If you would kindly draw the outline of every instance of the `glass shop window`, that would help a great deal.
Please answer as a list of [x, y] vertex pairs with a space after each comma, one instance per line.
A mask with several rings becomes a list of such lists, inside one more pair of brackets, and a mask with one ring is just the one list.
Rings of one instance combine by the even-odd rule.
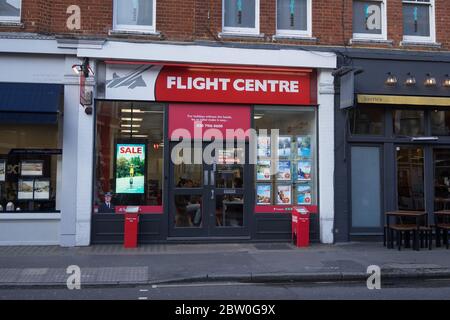
[[96, 182], [94, 194], [94, 213], [119, 213], [131, 210], [135, 210], [144, 213], [152, 208], [162, 206], [163, 182], [163, 156], [164, 152], [163, 133], [164, 109], [161, 104], [122, 102], [112, 101], [101, 101], [97, 107], [96, 138]]
[[223, 32], [235, 33], [254, 34], [259, 34], [259, 0], [223, 0]]
[[434, 110], [432, 111], [431, 112], [431, 125], [432, 135], [441, 136], [446, 136], [450, 135], [450, 111], [446, 111]]
[[402, 136], [419, 136], [424, 135], [425, 131], [424, 111], [416, 110], [394, 110], [394, 131], [395, 135]]
[[349, 111], [349, 120], [350, 130], [351, 134], [356, 135], [384, 135], [384, 109], [370, 108], [357, 107]]
[[311, 36], [311, 18], [310, 14], [311, 10], [311, 0], [277, 0], [277, 34], [281, 35], [302, 36]]
[[403, 12], [403, 32], [405, 40], [418, 41], [434, 41], [434, 0], [402, 0]]
[[[274, 107], [256, 107], [254, 112], [255, 126], [258, 134], [256, 146], [256, 153], [257, 157], [255, 174], [256, 188], [256, 205], [317, 205], [317, 151], [316, 128], [316, 116], [315, 109], [304, 107], [299, 108], [293, 107]], [[280, 130], [278, 136], [274, 135], [276, 130]], [[263, 129], [267, 130], [267, 135], [263, 134]]]

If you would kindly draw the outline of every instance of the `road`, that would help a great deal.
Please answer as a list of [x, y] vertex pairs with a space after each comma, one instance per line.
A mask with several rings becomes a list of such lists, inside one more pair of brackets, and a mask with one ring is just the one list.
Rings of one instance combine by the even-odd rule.
[[51, 299], [90, 300], [94, 299], [133, 300], [225, 300], [282, 300], [337, 299], [341, 300], [352, 299], [361, 299], [370, 300], [377, 299], [424, 300], [431, 299], [450, 300], [450, 279], [448, 280], [430, 280], [417, 282], [383, 283], [381, 290], [368, 290], [364, 283], [323, 283], [301, 284], [257, 284], [235, 283], [207, 283], [163, 285], [153, 286], [94, 288], [84, 288], [72, 291], [67, 289], [0, 289], [0, 300], [32, 300]]

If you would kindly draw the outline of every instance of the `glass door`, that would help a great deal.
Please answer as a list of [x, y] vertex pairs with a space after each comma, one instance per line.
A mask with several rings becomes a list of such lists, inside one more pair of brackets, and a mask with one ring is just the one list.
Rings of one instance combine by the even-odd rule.
[[396, 146], [397, 172], [397, 200], [398, 210], [417, 211], [421, 211], [425, 210], [425, 191], [424, 150], [424, 146]]
[[434, 211], [445, 210], [450, 210], [450, 149], [438, 148], [433, 149], [434, 177]]
[[183, 145], [172, 143], [171, 148], [169, 202], [169, 236], [174, 237], [240, 236], [248, 234], [247, 214], [249, 210], [248, 205], [249, 201], [245, 201], [245, 186], [248, 182], [246, 165], [247, 145], [239, 147], [236, 145], [228, 146], [224, 143], [206, 144], [194, 145], [196, 144]]

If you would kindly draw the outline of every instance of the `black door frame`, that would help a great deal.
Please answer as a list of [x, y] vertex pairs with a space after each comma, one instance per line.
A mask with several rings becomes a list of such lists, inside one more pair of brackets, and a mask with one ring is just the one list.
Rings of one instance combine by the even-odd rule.
[[[176, 183], [174, 172], [174, 166], [171, 160], [167, 161], [168, 166], [167, 193], [167, 200], [165, 210], [165, 215], [168, 220], [168, 238], [203, 238], [226, 237], [241, 237], [250, 235], [250, 216], [252, 212], [251, 201], [245, 200], [251, 197], [251, 168], [249, 164], [249, 145], [247, 141], [245, 144], [245, 162], [243, 168], [243, 187], [238, 189], [224, 188], [217, 188], [215, 185], [216, 176], [215, 178], [216, 165], [203, 163], [201, 171], [202, 175], [201, 180], [202, 186], [198, 188], [175, 188]], [[197, 195], [202, 197], [202, 223], [200, 227], [175, 227], [175, 208], [174, 195]], [[218, 196], [224, 196], [226, 195], [242, 195], [244, 199], [243, 204], [243, 227], [216, 226], [216, 200]], [[169, 160], [173, 148], [178, 142], [168, 142], [168, 152]], [[202, 151], [211, 142], [202, 142]]]

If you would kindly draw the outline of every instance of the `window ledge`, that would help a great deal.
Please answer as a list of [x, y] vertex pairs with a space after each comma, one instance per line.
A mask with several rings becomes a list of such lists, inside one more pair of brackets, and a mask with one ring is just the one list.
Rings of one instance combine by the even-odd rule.
[[224, 32], [220, 32], [222, 33], [218, 33], [218, 38], [221, 39], [229, 39], [234, 38], [232, 39], [240, 38], [244, 39], [249, 38], [260, 39], [264, 39], [265, 35], [261, 33], [260, 34], [240, 33]]
[[13, 212], [15, 213], [0, 212], [0, 221], [3, 220], [60, 220], [61, 218], [61, 214], [56, 212], [54, 213], [27, 213]]
[[298, 35], [274, 35], [272, 38], [273, 41], [280, 40], [293, 40], [304, 41], [313, 42], [317, 42], [318, 39], [315, 37], [304, 36]]
[[11, 27], [20, 28], [24, 28], [24, 23], [19, 22], [5, 21], [0, 21], [0, 27]]
[[150, 31], [141, 31], [135, 30], [137, 31], [131, 30], [109, 30], [108, 35], [111, 36], [127, 36], [131, 35], [136, 36], [142, 36], [146, 37], [151, 36], [157, 38], [161, 38], [163, 37], [161, 33], [160, 32]]
[[400, 46], [420, 47], [424, 47], [441, 48], [442, 46], [442, 44], [440, 43], [428, 41], [416, 41], [404, 40], [400, 42]]
[[355, 44], [385, 44], [390, 45], [392, 46], [394, 42], [393, 40], [377, 39], [364, 39], [356, 38], [358, 39], [352, 38], [349, 42], [350, 45]]

